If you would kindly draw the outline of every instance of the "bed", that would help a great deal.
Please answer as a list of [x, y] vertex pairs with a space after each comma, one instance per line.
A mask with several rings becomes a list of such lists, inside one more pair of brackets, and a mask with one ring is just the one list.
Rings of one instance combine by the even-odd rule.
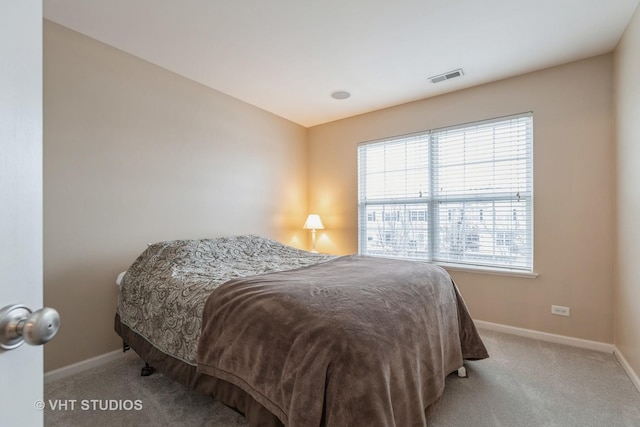
[[122, 278], [114, 330], [148, 365], [179, 382], [210, 396], [245, 415], [251, 426], [331, 426], [354, 425], [381, 426], [423, 426], [444, 391], [445, 377], [463, 366], [463, 359], [474, 360], [489, 357], [456, 286], [444, 269], [425, 262], [353, 255], [340, 257], [307, 252], [259, 236], [249, 235], [212, 239], [168, 241], [151, 245], [138, 257]]

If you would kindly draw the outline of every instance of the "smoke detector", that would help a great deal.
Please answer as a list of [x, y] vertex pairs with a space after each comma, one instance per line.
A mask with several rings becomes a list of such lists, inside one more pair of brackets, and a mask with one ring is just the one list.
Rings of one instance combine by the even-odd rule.
[[456, 69], [458, 70], [449, 71], [449, 72], [434, 76], [428, 78], [433, 84], [452, 79], [463, 75], [463, 70], [461, 69]]

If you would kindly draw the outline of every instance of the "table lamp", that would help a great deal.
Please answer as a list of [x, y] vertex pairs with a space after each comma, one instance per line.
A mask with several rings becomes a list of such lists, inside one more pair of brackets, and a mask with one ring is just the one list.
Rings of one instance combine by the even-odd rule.
[[321, 220], [319, 215], [315, 214], [309, 214], [307, 219], [303, 227], [305, 229], [311, 229], [312, 237], [312, 253], [318, 253], [315, 249], [316, 237], [316, 229], [324, 229], [324, 226]]

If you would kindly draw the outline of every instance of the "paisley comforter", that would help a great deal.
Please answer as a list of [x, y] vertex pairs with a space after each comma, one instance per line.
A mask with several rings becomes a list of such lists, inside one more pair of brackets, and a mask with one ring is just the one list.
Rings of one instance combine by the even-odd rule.
[[196, 365], [196, 350], [201, 327], [202, 314], [207, 297], [220, 285], [230, 279], [292, 269], [327, 261], [336, 257], [297, 249], [266, 238], [253, 235], [245, 235], [212, 239], [166, 241], [150, 245], [137, 259], [127, 271], [122, 280], [117, 312], [122, 323], [146, 339], [156, 348], [167, 354], [192, 365]]

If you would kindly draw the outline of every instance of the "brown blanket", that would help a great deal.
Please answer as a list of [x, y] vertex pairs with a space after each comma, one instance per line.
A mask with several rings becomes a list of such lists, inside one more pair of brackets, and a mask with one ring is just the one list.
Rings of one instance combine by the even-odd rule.
[[205, 306], [197, 357], [198, 371], [231, 382], [244, 390], [273, 413], [287, 426], [420, 426], [426, 424], [426, 412], [442, 395], [446, 376], [463, 365], [463, 358], [480, 359], [488, 356], [455, 285], [445, 270], [424, 262], [396, 260], [352, 255], [308, 267], [229, 281], [213, 291]]

